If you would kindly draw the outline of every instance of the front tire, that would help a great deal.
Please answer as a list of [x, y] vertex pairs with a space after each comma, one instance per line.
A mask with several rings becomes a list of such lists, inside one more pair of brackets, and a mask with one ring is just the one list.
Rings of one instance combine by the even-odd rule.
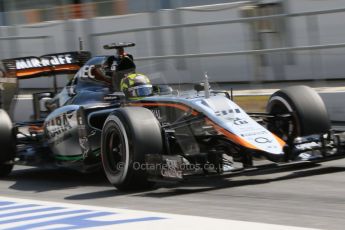
[[145, 163], [145, 154], [162, 154], [163, 145], [160, 124], [149, 109], [138, 107], [119, 108], [109, 115], [103, 127], [102, 134], [101, 152], [102, 156], [102, 162], [105, 173], [110, 183], [120, 190], [146, 189], [150, 187], [154, 184], [148, 181], [144, 163]]
[[331, 129], [331, 125], [325, 104], [319, 94], [311, 88], [306, 86], [292, 86], [275, 92], [269, 99], [266, 109], [268, 113], [275, 116], [285, 114], [291, 114], [291, 117], [287, 119], [286, 118], [276, 119], [268, 125], [268, 129], [285, 140], [292, 139], [299, 136], [303, 136], [326, 133]]
[[0, 155], [0, 177], [4, 177], [10, 174], [13, 168], [13, 161], [15, 154], [15, 142], [13, 132], [13, 127], [12, 122], [6, 111], [2, 109], [0, 109], [0, 144], [1, 148]]

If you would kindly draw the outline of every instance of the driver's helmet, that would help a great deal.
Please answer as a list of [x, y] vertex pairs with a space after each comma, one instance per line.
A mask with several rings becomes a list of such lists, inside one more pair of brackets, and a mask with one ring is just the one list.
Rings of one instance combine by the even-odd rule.
[[151, 96], [153, 92], [152, 85], [148, 77], [142, 74], [136, 73], [132, 73], [127, 76], [121, 80], [120, 87], [121, 91], [123, 91], [128, 98], [135, 99], [139, 99], [143, 97]]

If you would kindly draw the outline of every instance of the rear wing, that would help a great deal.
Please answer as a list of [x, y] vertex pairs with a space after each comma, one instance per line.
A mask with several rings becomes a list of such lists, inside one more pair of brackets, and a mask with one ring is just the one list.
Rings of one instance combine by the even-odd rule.
[[6, 59], [2, 60], [2, 77], [9, 78], [23, 79], [34, 78], [44, 76], [54, 75], [61, 74], [69, 74], [76, 73], [91, 57], [91, 53], [86, 51], [78, 51], [74, 52], [57, 53], [44, 55], [40, 57], [30, 56], [10, 59]]

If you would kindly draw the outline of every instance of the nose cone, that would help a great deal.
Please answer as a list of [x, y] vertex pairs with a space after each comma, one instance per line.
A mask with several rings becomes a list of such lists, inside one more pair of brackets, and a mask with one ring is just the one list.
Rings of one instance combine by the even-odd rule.
[[283, 147], [285, 146], [285, 142], [273, 134], [253, 119], [236, 104], [232, 101], [224, 97], [219, 96], [201, 100], [199, 104], [204, 112], [208, 117], [210, 121], [210, 124], [214, 126], [216, 130], [233, 142], [243, 147], [267, 153], [275, 155], [284, 155]]

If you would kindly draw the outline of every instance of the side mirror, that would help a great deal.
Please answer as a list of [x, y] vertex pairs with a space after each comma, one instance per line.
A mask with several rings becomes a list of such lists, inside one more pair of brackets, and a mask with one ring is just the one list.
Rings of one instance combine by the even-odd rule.
[[53, 99], [54, 95], [54, 93], [50, 92], [43, 92], [41, 93], [37, 93], [33, 94], [33, 101], [34, 115], [34, 119], [37, 120], [45, 118], [48, 114], [49, 113], [49, 109], [47, 108], [47, 104]]
[[198, 92], [203, 91], [204, 91], [205, 88], [203, 87], [205, 87], [204, 84], [205, 83], [199, 83], [194, 85], [194, 90]]
[[67, 86], [66, 88], [68, 96], [72, 97], [76, 95], [75, 89], [74, 86]]
[[40, 99], [39, 102], [39, 106], [41, 114], [43, 112], [48, 112], [48, 109], [46, 105], [53, 99], [49, 97], [44, 97]]

